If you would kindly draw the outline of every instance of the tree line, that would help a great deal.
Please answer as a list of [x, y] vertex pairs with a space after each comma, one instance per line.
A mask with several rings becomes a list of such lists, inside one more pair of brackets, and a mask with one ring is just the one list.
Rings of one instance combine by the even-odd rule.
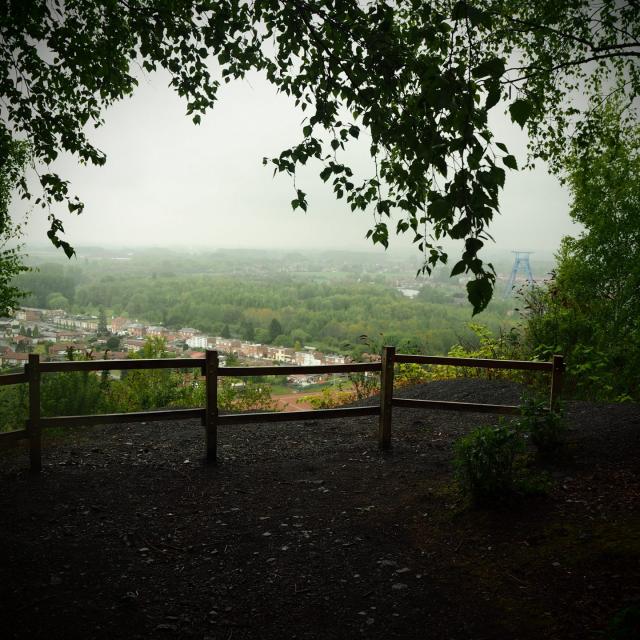
[[[175, 329], [188, 325], [208, 334], [291, 347], [310, 344], [321, 349], [345, 352], [359, 348], [360, 336], [383, 336], [393, 343], [426, 353], [443, 354], [467, 332], [466, 324], [471, 317], [470, 309], [455, 294], [424, 288], [415, 299], [409, 299], [391, 286], [350, 281], [319, 282], [301, 279], [283, 274], [269, 277], [243, 277], [206, 275], [178, 276], [102, 276], [94, 270], [90, 274], [78, 268], [70, 275], [64, 267], [53, 265], [19, 276], [18, 285], [32, 292], [24, 303], [39, 306], [65, 308], [70, 311], [98, 313], [100, 306], [115, 316], [122, 315]], [[483, 321], [494, 329], [508, 321], [507, 312], [514, 305], [509, 302], [495, 302], [493, 306], [482, 314]]]

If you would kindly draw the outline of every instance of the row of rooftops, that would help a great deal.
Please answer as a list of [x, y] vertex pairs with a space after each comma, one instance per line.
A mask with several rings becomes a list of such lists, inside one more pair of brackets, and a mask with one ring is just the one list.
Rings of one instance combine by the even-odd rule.
[[[120, 351], [107, 351], [104, 338], [90, 345], [85, 340], [95, 337], [99, 322], [98, 317], [85, 315], [70, 315], [60, 309], [54, 310], [34, 308], [21, 308], [16, 311], [13, 318], [0, 319], [0, 330], [4, 329], [4, 335], [10, 346], [0, 346], [0, 366], [13, 366], [27, 361], [28, 353], [18, 350], [20, 342], [32, 347], [40, 343], [48, 343], [48, 359], [64, 359], [71, 348], [77, 355], [81, 353], [86, 357], [115, 359], [127, 357], [129, 353], [141, 349], [148, 337], [161, 337], [166, 339], [169, 353], [176, 357], [202, 357], [205, 349], [216, 349], [222, 353], [250, 359], [265, 360], [305, 366], [327, 364], [343, 364], [348, 360], [345, 356], [334, 354], [325, 354], [312, 347], [297, 350], [287, 347], [262, 344], [218, 336], [208, 336], [191, 327], [184, 327], [176, 331], [159, 325], [149, 325], [122, 317], [112, 317], [106, 327], [121, 338]], [[25, 323], [40, 327], [37, 336], [29, 336], [16, 333], [15, 329]], [[185, 350], [183, 344], [191, 348]]]

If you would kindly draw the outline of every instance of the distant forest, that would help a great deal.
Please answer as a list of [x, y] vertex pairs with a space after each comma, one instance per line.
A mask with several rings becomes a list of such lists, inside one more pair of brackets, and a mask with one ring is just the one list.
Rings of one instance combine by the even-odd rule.
[[[455, 343], [476, 338], [468, 328], [471, 312], [463, 286], [448, 279], [448, 273], [441, 272], [431, 280], [415, 280], [415, 266], [402, 261], [383, 260], [367, 254], [315, 254], [311, 256], [265, 252], [222, 251], [214, 253], [182, 256], [171, 252], [147, 251], [126, 257], [110, 255], [97, 256], [68, 263], [44, 263], [18, 277], [18, 285], [31, 293], [24, 301], [25, 306], [60, 308], [73, 312], [97, 314], [99, 310], [174, 328], [190, 326], [208, 334], [225, 335], [258, 342], [290, 346], [312, 344], [320, 349], [350, 352], [366, 349], [361, 336], [365, 335], [374, 343], [386, 342], [407, 350], [444, 355]], [[514, 301], [498, 298], [487, 310], [474, 319], [497, 331], [514, 323]], [[420, 288], [420, 293], [412, 300], [398, 290], [399, 286]]]

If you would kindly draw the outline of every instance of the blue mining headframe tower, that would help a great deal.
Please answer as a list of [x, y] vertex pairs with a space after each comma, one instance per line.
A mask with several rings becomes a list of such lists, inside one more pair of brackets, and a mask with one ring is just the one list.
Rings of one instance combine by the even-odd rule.
[[531, 269], [529, 257], [533, 252], [513, 251], [515, 258], [511, 273], [504, 292], [504, 297], [506, 298], [512, 295], [518, 273], [523, 270], [528, 285], [529, 287], [533, 286], [534, 281]]

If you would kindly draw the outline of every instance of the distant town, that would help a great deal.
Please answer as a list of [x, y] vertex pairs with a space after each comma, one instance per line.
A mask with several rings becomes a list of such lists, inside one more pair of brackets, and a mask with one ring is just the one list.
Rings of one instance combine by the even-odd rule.
[[109, 319], [105, 316], [71, 315], [60, 309], [30, 308], [19, 308], [12, 317], [0, 318], [0, 368], [12, 368], [26, 364], [29, 353], [39, 353], [43, 360], [58, 361], [72, 358], [97, 359], [124, 359], [143, 348], [148, 337], [164, 338], [169, 356], [180, 358], [202, 358], [206, 349], [215, 349], [221, 353], [223, 362], [230, 356], [240, 359], [309, 366], [327, 364], [343, 364], [349, 359], [342, 355], [322, 353], [311, 346], [305, 346], [301, 349], [255, 343], [227, 337], [205, 335], [194, 328], [186, 327], [177, 330], [116, 316]]

